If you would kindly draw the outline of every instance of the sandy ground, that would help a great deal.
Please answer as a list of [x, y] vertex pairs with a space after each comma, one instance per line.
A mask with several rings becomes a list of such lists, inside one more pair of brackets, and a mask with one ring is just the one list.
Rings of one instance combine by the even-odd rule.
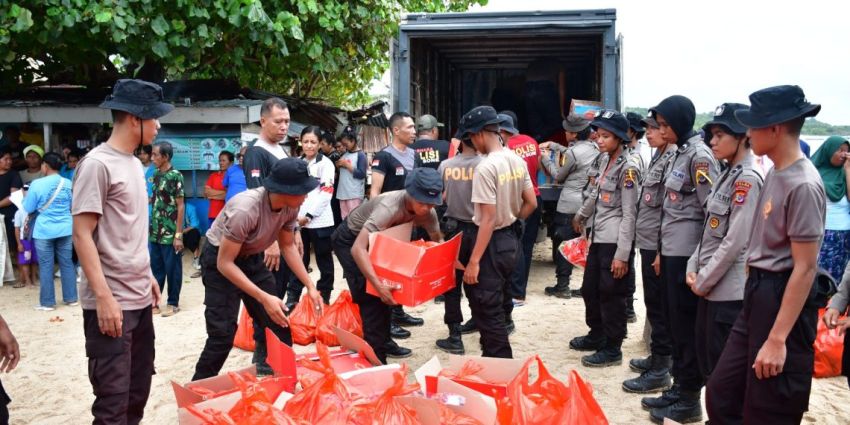
[[[1, 379], [13, 401], [10, 406], [12, 424], [76, 424], [91, 423], [90, 407], [93, 397], [87, 374], [80, 307], [61, 307], [53, 312], [36, 312], [31, 307], [37, 303], [38, 292], [35, 288], [14, 289], [8, 284], [0, 290], [0, 310], [20, 343], [22, 359], [16, 370]], [[648, 415], [639, 405], [641, 396], [622, 392], [621, 381], [637, 376], [628, 369], [627, 359], [647, 354], [642, 341], [644, 310], [642, 302], [635, 302], [639, 317], [638, 323], [629, 325], [629, 336], [624, 345], [624, 363], [620, 366], [601, 369], [584, 368], [580, 363], [581, 353], [567, 349], [568, 340], [586, 332], [582, 299], [561, 300], [543, 295], [543, 287], [551, 284], [555, 273], [547, 241], [537, 245], [529, 285], [528, 304], [513, 311], [518, 330], [510, 337], [516, 358], [540, 353], [548, 369], [563, 380], [571, 369], [575, 369], [594, 386], [594, 394], [612, 424], [649, 424]], [[187, 382], [190, 378], [205, 339], [203, 289], [200, 280], [186, 278], [181, 298], [182, 312], [170, 318], [155, 317], [157, 374], [153, 379], [153, 385], [143, 424], [176, 424], [176, 407], [169, 381]], [[805, 423], [850, 424], [850, 394], [844, 377], [814, 380], [809, 412], [804, 419]], [[434, 355], [445, 355], [434, 347], [434, 340], [445, 336], [446, 329], [442, 322], [443, 307], [432, 302], [407, 311], [426, 320], [422, 328], [412, 328], [413, 338], [399, 342], [414, 350], [415, 356], [403, 360], [414, 369]], [[225, 365], [224, 371], [249, 365], [251, 353], [234, 349]], [[478, 334], [464, 336], [468, 354], [479, 355]], [[337, 267], [336, 290], [346, 288]], [[581, 279], [580, 272], [573, 276], [573, 287], [579, 287]], [[187, 260], [184, 270], [186, 277], [193, 272]], [[64, 321], [51, 323], [49, 318], [58, 317]], [[298, 347], [300, 353], [312, 347]], [[464, 307], [464, 314], [468, 316], [468, 308]]]

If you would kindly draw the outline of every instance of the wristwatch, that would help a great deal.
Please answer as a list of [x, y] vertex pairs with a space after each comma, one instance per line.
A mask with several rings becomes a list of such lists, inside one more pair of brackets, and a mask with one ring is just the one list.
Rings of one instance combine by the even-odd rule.
[[174, 237], [176, 238], [174, 239], [182, 240], [182, 236], [183, 236], [182, 232], [176, 232]]

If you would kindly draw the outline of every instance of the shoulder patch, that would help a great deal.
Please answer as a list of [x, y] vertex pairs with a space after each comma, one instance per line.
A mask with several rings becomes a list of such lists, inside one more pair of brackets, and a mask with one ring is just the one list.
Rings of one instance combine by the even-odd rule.
[[629, 168], [626, 172], [623, 183], [623, 187], [629, 189], [634, 188], [636, 180], [636, 173], [633, 169]]
[[694, 164], [695, 171], [695, 175], [696, 179], [699, 184], [712, 183], [709, 174], [710, 164], [706, 161], [699, 161]]
[[747, 195], [753, 184], [743, 180], [738, 180], [734, 186], [735, 190], [734, 195], [734, 201], [735, 205], [742, 205], [745, 203]]

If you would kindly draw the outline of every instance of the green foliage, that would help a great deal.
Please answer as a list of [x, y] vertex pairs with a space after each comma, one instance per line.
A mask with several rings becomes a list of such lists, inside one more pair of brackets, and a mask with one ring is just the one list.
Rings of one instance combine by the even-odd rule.
[[[850, 135], [850, 125], [833, 125], [825, 123], [813, 118], [809, 118], [804, 125], [802, 132], [803, 135], [819, 136], [842, 135]], [[706, 112], [696, 114], [694, 129], [700, 129], [708, 122], [713, 118], [713, 112]], [[634, 112], [646, 116], [648, 112], [648, 108], [632, 107], [627, 107], [626, 112]]]
[[467, 10], [472, 4], [486, 4], [486, 0], [106, 0], [0, 0], [0, 92], [7, 92], [17, 87], [39, 81], [100, 86], [110, 85], [116, 78], [131, 76], [150, 79], [231, 78], [246, 86], [304, 97], [322, 98], [341, 105], [353, 106], [368, 102], [368, 86], [389, 67], [388, 45], [396, 35], [401, 14], [405, 12], [438, 12]]

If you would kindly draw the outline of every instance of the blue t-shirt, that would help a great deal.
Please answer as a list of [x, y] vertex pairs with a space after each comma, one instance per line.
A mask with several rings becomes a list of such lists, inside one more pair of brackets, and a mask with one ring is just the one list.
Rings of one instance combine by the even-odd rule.
[[73, 180], [74, 172], [75, 174], [75, 169], [72, 169], [67, 166], [67, 164], [63, 164], [59, 172], [59, 175], [69, 180]]
[[247, 190], [247, 187], [244, 173], [240, 165], [234, 164], [228, 168], [222, 181], [223, 186], [226, 188], [226, 195], [225, 202], [229, 201], [233, 196], [246, 190]]
[[157, 170], [157, 169], [152, 162], [149, 166], [145, 167], [143, 166], [148, 198], [150, 199], [153, 195], [153, 184], [154, 176]]
[[194, 228], [199, 230], [200, 222], [195, 208], [192, 204], [188, 203], [184, 203], [184, 220], [183, 229], [190, 228]]
[[60, 181], [63, 181], [63, 185], [58, 194], [49, 205], [47, 209], [39, 213], [33, 229], [33, 239], [52, 239], [62, 237], [71, 236], [72, 230], [71, 204], [72, 198], [72, 182], [57, 174], [35, 179], [30, 184], [29, 190], [23, 201], [23, 206], [27, 213], [31, 213], [41, 208], [48, 202], [55, 192]]

